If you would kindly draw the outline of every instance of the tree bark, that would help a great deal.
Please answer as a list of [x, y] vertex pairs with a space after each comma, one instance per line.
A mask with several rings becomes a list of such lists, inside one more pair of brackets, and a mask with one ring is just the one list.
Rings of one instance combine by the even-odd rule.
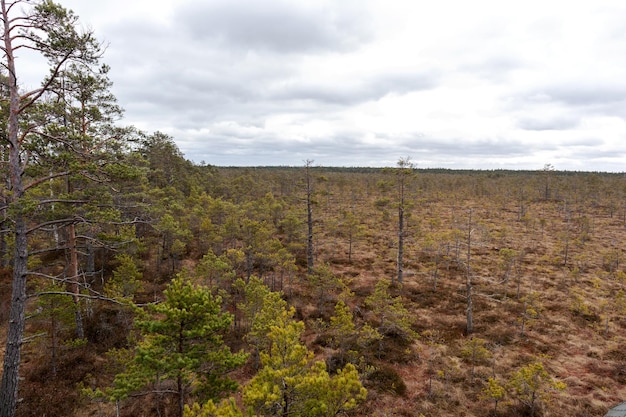
[[69, 286], [68, 291], [72, 293], [73, 297], [75, 312], [76, 336], [79, 339], [85, 339], [82, 313], [80, 305], [80, 291], [78, 281], [79, 274], [77, 245], [76, 238], [76, 230], [74, 224], [70, 224], [68, 227], [68, 235], [69, 265], [69, 269], [68, 273], [69, 277]]
[[306, 175], [306, 192], [307, 214], [307, 224], [308, 228], [307, 241], [307, 265], [308, 273], [312, 274], [314, 270], [314, 262], [313, 239], [313, 231], [312, 198], [312, 184], [310, 172], [310, 168], [313, 161], [307, 160], [305, 165]]
[[[15, 214], [14, 229], [15, 246], [14, 251], [12, 292], [2, 378], [0, 385], [0, 417], [15, 417], [18, 399], [19, 372], [22, 340], [25, 324], [26, 290], [28, 252], [27, 233], [27, 226], [23, 215], [18, 207]], [[7, 123], [7, 140], [9, 144], [9, 176], [11, 183], [9, 203], [15, 203], [20, 201], [24, 195], [25, 190], [22, 178], [23, 170], [20, 155], [20, 145], [18, 135], [18, 117], [20, 110], [20, 98], [17, 84], [13, 46], [11, 40], [10, 25], [6, 0], [0, 0], [0, 4], [2, 11], [4, 51], [8, 73], [9, 102], [9, 113]]]
[[470, 263], [471, 259], [471, 221], [472, 209], [469, 210], [468, 224], [467, 247], [467, 265], [466, 288], [466, 296], [467, 300], [466, 317], [467, 324], [466, 328], [466, 332], [469, 336], [469, 334], [473, 333], [473, 305], [472, 294], [471, 271], [471, 267]]
[[399, 209], [398, 232], [398, 247], [397, 270], [397, 279], [400, 284], [403, 282], [403, 269], [404, 235], [404, 199], [403, 190], [400, 204]]
[[[94, 41], [90, 33], [80, 34], [74, 30], [76, 25], [73, 15], [52, 1], [0, 0], [0, 19], [2, 23], [2, 66], [7, 74], [3, 84], [7, 90], [9, 99], [6, 132], [3, 142], [8, 146], [8, 191], [5, 201], [10, 208], [12, 229], [10, 233], [14, 241], [13, 276], [11, 300], [2, 377], [0, 384], [0, 417], [15, 417], [17, 408], [20, 360], [25, 325], [26, 295], [28, 268], [28, 239], [29, 227], [25, 210], [28, 205], [24, 198], [27, 187], [23, 181], [23, 176], [28, 161], [25, 152], [26, 145], [22, 143], [27, 137], [26, 132], [20, 132], [19, 118], [51, 89], [65, 63], [69, 61], [78, 61], [90, 64], [96, 63], [100, 54], [100, 48]], [[15, 51], [19, 48], [28, 49], [47, 59], [50, 66], [50, 72], [40, 87], [21, 95], [18, 86], [15, 58]], [[37, 185], [42, 179], [30, 182], [29, 187]], [[50, 12], [55, 18], [46, 19]], [[15, 18], [9, 13], [16, 13]]]
[[397, 266], [397, 279], [399, 284], [403, 284], [403, 271], [404, 249], [404, 238], [405, 232], [404, 217], [406, 205], [405, 202], [405, 196], [407, 184], [407, 180], [412, 173], [414, 168], [414, 166], [409, 157], [405, 158], [401, 158], [397, 163], [398, 169], [396, 173], [398, 185], [398, 249]]
[[19, 370], [21, 359], [21, 347], [25, 324], [27, 261], [28, 258], [25, 221], [18, 214], [15, 224], [15, 250], [13, 270], [13, 284], [9, 317], [9, 324], [7, 336], [2, 378], [0, 385], [0, 417], [11, 417], [15, 416], [18, 399]]

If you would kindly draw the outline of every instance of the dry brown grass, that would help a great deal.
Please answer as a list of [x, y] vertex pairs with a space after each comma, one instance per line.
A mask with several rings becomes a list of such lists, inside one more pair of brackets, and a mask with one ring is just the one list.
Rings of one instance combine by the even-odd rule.
[[[624, 285], [607, 272], [602, 256], [609, 250], [625, 251], [625, 222], [607, 214], [606, 210], [582, 199], [571, 209], [569, 227], [564, 212], [564, 201], [528, 201], [525, 208], [531, 216], [524, 221], [517, 221], [517, 201], [476, 197], [466, 200], [431, 200], [427, 206], [416, 205], [412, 210], [412, 224], [405, 261], [405, 284], [400, 292], [415, 318], [415, 328], [419, 331], [435, 330], [441, 333], [445, 346], [454, 347], [465, 338], [465, 268], [453, 261], [448, 269], [440, 265], [437, 293], [433, 291], [432, 279], [433, 255], [422, 250], [426, 232], [443, 233], [457, 228], [464, 231], [468, 208], [472, 207], [477, 230], [471, 253], [473, 274], [475, 335], [487, 340], [495, 355], [495, 367], [478, 367], [473, 382], [454, 348], [447, 350], [447, 361], [460, 363], [455, 376], [435, 379], [431, 395], [428, 389], [428, 366], [424, 357], [414, 362], [399, 366], [398, 371], [407, 385], [407, 395], [400, 399], [377, 393], [370, 399], [360, 415], [409, 415], [444, 416], [451, 415], [486, 416], [492, 404], [480, 399], [480, 391], [494, 368], [499, 378], [506, 380], [511, 373], [533, 360], [541, 359], [552, 376], [566, 383], [568, 387], [541, 408], [545, 416], [602, 415], [615, 404], [626, 399], [624, 355], [620, 355], [618, 346], [624, 346], [624, 328], [620, 313], [614, 312], [608, 331], [604, 333], [603, 304]], [[354, 293], [361, 299], [367, 296], [378, 279], [395, 275], [393, 214], [390, 221], [382, 222], [380, 213], [362, 204], [364, 222], [370, 233], [355, 245], [352, 265], [326, 258], [341, 277], [352, 272]], [[525, 329], [521, 336], [518, 327], [524, 304], [516, 298], [517, 284], [514, 272], [507, 285], [501, 284], [498, 251], [506, 246], [525, 253], [521, 267], [520, 296], [538, 292], [542, 311]], [[575, 291], [581, 294], [588, 311], [579, 315], [571, 308]], [[514, 398], [509, 398], [513, 404], [500, 406], [500, 415], [515, 415], [521, 411], [515, 407]], [[592, 222], [592, 231], [583, 243], [582, 218]], [[568, 231], [568, 263], [564, 266], [564, 234]], [[435, 226], [427, 223], [429, 214], [435, 214], [440, 222]], [[465, 262], [465, 248], [462, 248], [461, 263]], [[327, 252], [320, 250], [317, 255], [324, 256]]]
[[[382, 390], [370, 389], [367, 401], [357, 410], [356, 416], [456, 416], [479, 417], [491, 415], [493, 404], [480, 396], [487, 379], [494, 374], [504, 382], [521, 367], [537, 359], [542, 360], [551, 375], [566, 383], [567, 387], [541, 408], [538, 415], [551, 417], [602, 416], [609, 408], [626, 399], [626, 323], [624, 313], [607, 309], [626, 283], [620, 282], [617, 272], [625, 270], [623, 264], [611, 272], [605, 257], [610, 251], [626, 254], [626, 225], [621, 194], [626, 188], [623, 178], [613, 177], [591, 181], [592, 175], [553, 177], [551, 200], [542, 201], [542, 177], [538, 175], [518, 176], [442, 174], [419, 174], [411, 196], [412, 207], [408, 211], [405, 256], [405, 283], [393, 293], [401, 296], [414, 321], [414, 329], [421, 334], [437, 333], [439, 346], [433, 354], [425, 336], [416, 342], [404, 357], [395, 352], [386, 360], [373, 361], [375, 365], [392, 367], [406, 384], [406, 394], [398, 395]], [[394, 207], [389, 205], [386, 215], [373, 204], [381, 195], [375, 184], [379, 174], [330, 174], [324, 186], [331, 193], [320, 199], [316, 211], [316, 262], [328, 262], [336, 275], [347, 281], [355, 296], [350, 304], [359, 308], [359, 321], [367, 317], [364, 301], [381, 278], [394, 279], [397, 236]], [[475, 336], [486, 340], [493, 359], [477, 365], [474, 378], [470, 376], [469, 364], [461, 358], [460, 347], [468, 337], [465, 333], [466, 228], [468, 208], [472, 208], [473, 225], [471, 256]], [[318, 311], [316, 301], [297, 279], [294, 288], [288, 288], [289, 300], [297, 309], [297, 317], [310, 324], [313, 318], [328, 318], [332, 302], [324, 315]], [[365, 230], [353, 243], [352, 261], [348, 261], [348, 241], [326, 226], [337, 222], [338, 212], [354, 208]], [[504, 284], [499, 254], [503, 247], [525, 252], [518, 270], [512, 271], [508, 283]], [[518, 277], [520, 297], [536, 292], [541, 309], [537, 317], [526, 324], [524, 335], [520, 334], [520, 319], [524, 311], [523, 302], [517, 297]], [[448, 259], [439, 259], [437, 291], [433, 285], [434, 252], [428, 245], [428, 237], [451, 243]], [[498, 406], [499, 416], [524, 415], [512, 395]], [[112, 409], [85, 405], [80, 417], [89, 409], [96, 415], [111, 415]], [[253, 375], [247, 367], [234, 375], [243, 383]], [[313, 346], [321, 360], [334, 352], [322, 346]], [[308, 327], [305, 340], [311, 344], [318, 338], [313, 329]], [[525, 217], [520, 216], [519, 194], [523, 188]], [[459, 233], [460, 257], [455, 256], [455, 230]], [[163, 286], [159, 280], [157, 286], [147, 285], [149, 295]], [[603, 316], [607, 312], [612, 316], [607, 332]], [[564, 247], [567, 237], [568, 261], [564, 266]], [[573, 306], [578, 294], [584, 308]], [[611, 217], [610, 205], [618, 208]]]

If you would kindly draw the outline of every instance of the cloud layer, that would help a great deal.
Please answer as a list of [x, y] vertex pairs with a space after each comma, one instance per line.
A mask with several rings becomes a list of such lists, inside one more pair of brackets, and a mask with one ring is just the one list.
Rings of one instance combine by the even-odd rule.
[[551, 162], [557, 169], [623, 171], [626, 160], [626, 28], [626, 5], [619, 1], [573, 2], [511, 2], [445, 0], [431, 4], [398, 0], [331, 1], [245, 0], [124, 1], [90, 2], [66, 0], [61, 3], [72, 9], [109, 45], [104, 59], [111, 65], [114, 90], [126, 112], [125, 122], [150, 132], [159, 130], [172, 135], [187, 158], [217, 165], [301, 165], [306, 158], [327, 166], [392, 166], [400, 157], [409, 156], [421, 167], [538, 169]]

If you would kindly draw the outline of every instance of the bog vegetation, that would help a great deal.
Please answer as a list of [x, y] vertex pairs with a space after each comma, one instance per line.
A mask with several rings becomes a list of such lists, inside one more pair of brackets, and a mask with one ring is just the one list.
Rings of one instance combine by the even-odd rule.
[[[76, 17], [51, 2], [2, 2], [5, 62], [10, 72], [3, 74], [0, 207], [0, 308], [3, 366], [0, 416], [135, 416], [485, 416], [598, 416], [626, 398], [625, 293], [626, 178], [621, 174], [560, 172], [549, 165], [535, 171], [460, 171], [419, 169], [406, 157], [389, 169], [321, 167], [306, 159], [300, 167], [218, 167], [188, 162], [168, 135], [117, 127], [121, 111], [109, 91], [110, 83], [91, 34], [75, 33]], [[29, 93], [18, 89], [12, 55], [20, 41], [44, 53], [52, 69], [42, 88]]]

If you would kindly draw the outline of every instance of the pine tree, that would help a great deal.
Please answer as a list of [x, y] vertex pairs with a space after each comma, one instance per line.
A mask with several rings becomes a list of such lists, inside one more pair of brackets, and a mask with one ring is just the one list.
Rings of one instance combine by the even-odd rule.
[[414, 174], [415, 164], [411, 161], [409, 156], [405, 158], [400, 158], [397, 163], [397, 167], [394, 172], [396, 176], [396, 185], [398, 188], [398, 199], [397, 203], [398, 211], [398, 237], [397, 270], [397, 281], [402, 284], [403, 281], [404, 265], [404, 241], [406, 232], [405, 227], [405, 217], [408, 206], [407, 201], [407, 195], [409, 180]]
[[533, 291], [521, 299], [523, 303], [523, 308], [521, 316], [518, 320], [520, 324], [520, 336], [523, 336], [525, 331], [529, 324], [533, 322], [538, 319], [543, 309], [541, 303], [540, 298], [538, 293]]
[[541, 361], [535, 361], [521, 368], [512, 374], [508, 383], [509, 388], [517, 398], [520, 404], [528, 410], [531, 417], [534, 417], [537, 407], [548, 402], [554, 393], [565, 389], [566, 385], [562, 382], [551, 377]]
[[258, 278], [253, 276], [246, 285], [241, 279], [237, 281], [237, 286], [244, 288], [244, 302], [238, 304], [238, 308], [242, 311], [248, 331], [244, 338], [249, 345], [253, 348], [253, 355], [258, 368], [260, 358], [259, 353], [268, 349], [270, 341], [268, 335], [272, 326], [282, 319], [285, 314], [291, 319], [294, 313], [294, 309], [287, 309], [287, 303], [282, 297], [282, 293], [270, 291], [268, 287]]
[[143, 275], [140, 271], [135, 261], [130, 255], [125, 254], [121, 254], [117, 257], [118, 265], [114, 270], [112, 278], [107, 281], [104, 288], [104, 292], [106, 296], [123, 301], [132, 301], [135, 293], [142, 288], [141, 280]]
[[479, 362], [487, 359], [491, 356], [489, 350], [485, 347], [486, 343], [486, 340], [479, 338], [474, 337], [470, 337], [463, 345], [461, 350], [461, 354], [463, 358], [469, 361], [471, 365], [471, 369], [470, 373], [472, 380], [474, 377], [475, 365]]
[[243, 353], [232, 353], [224, 343], [223, 336], [232, 324], [232, 315], [221, 312], [221, 300], [219, 296], [214, 296], [208, 287], [195, 286], [187, 279], [184, 273], [180, 273], [168, 286], [164, 292], [165, 300], [159, 304], [151, 305], [145, 314], [140, 314], [135, 323], [143, 338], [136, 346], [134, 354], [125, 372], [117, 375], [115, 379], [115, 396], [122, 399], [134, 392], [144, 390], [148, 387], [158, 394], [162, 391], [162, 382], [173, 381], [176, 387], [175, 393], [178, 397], [179, 415], [183, 415], [183, 409], [188, 396], [192, 391], [202, 399], [219, 399], [223, 394], [234, 390], [238, 386], [226, 374], [245, 362], [247, 355]]
[[359, 380], [358, 373], [354, 365], [349, 364], [335, 375], [328, 375], [324, 361], [313, 361], [313, 355], [300, 340], [305, 324], [292, 320], [294, 309], [283, 309], [268, 333], [269, 344], [266, 350], [260, 353], [262, 368], [244, 389], [244, 403], [256, 413], [265, 416], [279, 416], [284, 417], [295, 415], [306, 417], [333, 417], [356, 406], [358, 402], [364, 400], [367, 392]]
[[37, 324], [42, 324], [46, 333], [44, 348], [48, 350], [50, 355], [50, 364], [51, 374], [54, 379], [57, 375], [57, 367], [64, 340], [71, 339], [75, 324], [74, 315], [74, 305], [72, 299], [66, 295], [63, 286], [52, 281], [42, 284], [41, 292], [43, 293], [36, 301], [37, 308], [35, 313], [30, 318]]
[[[404, 305], [400, 297], [393, 297], [389, 292], [390, 280], [382, 279], [377, 282], [374, 293], [367, 297], [365, 302], [372, 312], [378, 321], [378, 331], [383, 337], [394, 334], [403, 338], [407, 341], [411, 341], [417, 338], [418, 334], [412, 329], [413, 318]], [[379, 344], [379, 353], [382, 353], [382, 338]]]
[[361, 223], [361, 218], [353, 210], [349, 211], [345, 210], [342, 214], [342, 220], [340, 224], [340, 229], [341, 233], [348, 241], [348, 262], [351, 263], [352, 261], [353, 248], [355, 241], [363, 235], [365, 231], [365, 227]]
[[307, 276], [307, 283], [309, 286], [313, 295], [317, 300], [317, 306], [320, 313], [324, 314], [324, 306], [333, 292], [337, 292], [342, 290], [346, 287], [344, 282], [331, 271], [329, 264], [323, 264], [315, 268]]
[[482, 398], [495, 402], [494, 403], [493, 415], [497, 415], [497, 407], [500, 401], [502, 401], [506, 396], [506, 389], [497, 379], [493, 377], [489, 377], [486, 385], [482, 391]]
[[[29, 240], [35, 231], [43, 231], [41, 222], [36, 228], [32, 223], [32, 216], [38, 208], [49, 213], [53, 199], [46, 201], [37, 198], [36, 189], [49, 180], [65, 178], [71, 173], [64, 170], [65, 166], [55, 167], [53, 171], [39, 169], [39, 156], [50, 149], [47, 144], [66, 142], [69, 146], [65, 156], [72, 158], [79, 158], [83, 149], [80, 142], [83, 138], [72, 137], [70, 141], [66, 135], [57, 135], [47, 129], [47, 118], [42, 116], [42, 101], [54, 96], [55, 84], [61, 77], [62, 70], [73, 62], [90, 66], [97, 63], [102, 53], [100, 46], [91, 32], [79, 31], [77, 16], [52, 1], [0, 0], [0, 19], [3, 25], [2, 34], [2, 66], [7, 70], [6, 91], [8, 98], [6, 128], [4, 139], [8, 152], [7, 192], [1, 193], [8, 209], [5, 213], [10, 220], [13, 249], [13, 280], [9, 323], [0, 390], [0, 417], [11, 417], [15, 415], [18, 399], [18, 388], [22, 341], [25, 325], [26, 296], [29, 256]], [[28, 49], [46, 60], [49, 71], [41, 85], [32, 91], [21, 91], [18, 80], [22, 72], [18, 70], [16, 51]], [[73, 222], [63, 221], [65, 225], [76, 223], [76, 218]], [[50, 227], [60, 223], [46, 223]], [[25, 158], [26, 153], [32, 157]]]
[[354, 363], [358, 361], [360, 354], [371, 344], [382, 338], [381, 334], [367, 323], [361, 326], [357, 326], [351, 310], [342, 299], [335, 306], [335, 314], [331, 316], [330, 321], [326, 330], [330, 338], [331, 346], [339, 351], [342, 357]]
[[307, 218], [307, 270], [309, 274], [312, 274], [314, 269], [314, 231], [313, 224], [314, 226], [313, 215], [313, 194], [314, 192], [311, 171], [314, 160], [305, 160], [305, 186], [306, 196]]

